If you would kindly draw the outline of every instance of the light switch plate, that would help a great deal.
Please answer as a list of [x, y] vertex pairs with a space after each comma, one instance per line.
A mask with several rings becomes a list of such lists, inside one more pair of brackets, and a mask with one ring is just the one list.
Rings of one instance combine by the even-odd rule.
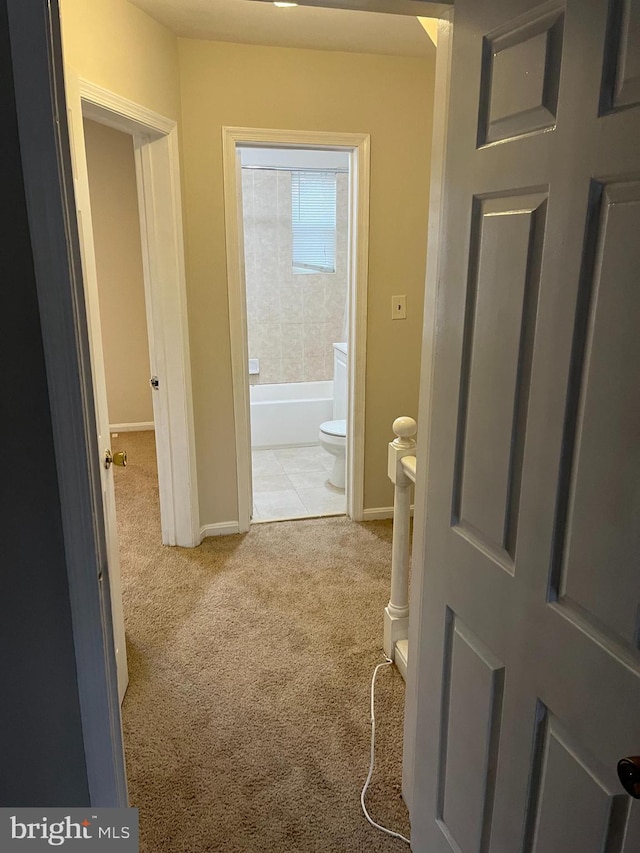
[[397, 295], [392, 297], [392, 319], [406, 319], [407, 314], [406, 299], [406, 295]]

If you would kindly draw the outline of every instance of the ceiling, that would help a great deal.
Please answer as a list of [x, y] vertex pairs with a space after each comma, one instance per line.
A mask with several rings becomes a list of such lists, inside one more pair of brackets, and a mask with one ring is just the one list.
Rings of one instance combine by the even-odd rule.
[[291, 8], [277, 8], [272, 3], [249, 0], [128, 0], [180, 37], [230, 42], [405, 56], [428, 56], [433, 50], [433, 45], [417, 18], [410, 16], [302, 6]]

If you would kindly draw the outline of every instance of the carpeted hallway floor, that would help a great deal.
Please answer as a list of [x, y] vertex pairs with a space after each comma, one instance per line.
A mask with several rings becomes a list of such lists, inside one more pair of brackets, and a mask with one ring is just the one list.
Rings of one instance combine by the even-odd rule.
[[[358, 798], [369, 764], [369, 689], [373, 666], [381, 661], [382, 615], [389, 593], [391, 530], [389, 521], [358, 524], [339, 518], [254, 525], [249, 534], [206, 539], [198, 549], [161, 547], [153, 433], [126, 433], [111, 442], [113, 449], [128, 449], [129, 466], [115, 472], [130, 682], [123, 709], [130, 801], [140, 809], [142, 853], [223, 851], [227, 853], [292, 853], [408, 850], [407, 845], [372, 828], [362, 815]], [[400, 795], [404, 683], [393, 666], [380, 671], [376, 692], [377, 765], [368, 800], [373, 818], [408, 835], [408, 816]]]

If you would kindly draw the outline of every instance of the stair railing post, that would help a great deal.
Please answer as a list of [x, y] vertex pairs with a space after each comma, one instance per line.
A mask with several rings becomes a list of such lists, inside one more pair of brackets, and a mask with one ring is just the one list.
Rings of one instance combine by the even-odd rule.
[[417, 431], [416, 421], [408, 417], [400, 417], [393, 422], [393, 430], [396, 437], [389, 445], [388, 456], [388, 475], [395, 487], [394, 502], [391, 580], [391, 596], [384, 613], [384, 652], [390, 659], [394, 659], [396, 641], [408, 638], [409, 602], [410, 526], [411, 489], [413, 484], [401, 465], [401, 459], [406, 456], [416, 456], [416, 442], [413, 437]]

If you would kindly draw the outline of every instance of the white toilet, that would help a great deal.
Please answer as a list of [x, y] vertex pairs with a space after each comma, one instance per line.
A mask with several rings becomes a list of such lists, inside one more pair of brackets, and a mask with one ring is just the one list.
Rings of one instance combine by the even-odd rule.
[[319, 441], [322, 447], [329, 453], [335, 457], [333, 467], [329, 480], [330, 484], [341, 490], [345, 490], [346, 460], [347, 385], [347, 343], [334, 343], [334, 384], [333, 419], [320, 424]]

